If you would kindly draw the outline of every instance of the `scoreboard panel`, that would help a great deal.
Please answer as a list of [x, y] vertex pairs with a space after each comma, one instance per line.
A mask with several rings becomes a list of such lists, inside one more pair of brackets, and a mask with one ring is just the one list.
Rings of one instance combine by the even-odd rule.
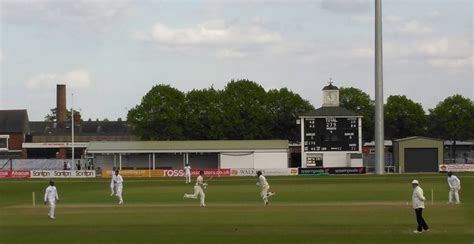
[[355, 117], [344, 118], [330, 117], [324, 118], [304, 118], [304, 151], [310, 152], [339, 151], [359, 151], [359, 119]]

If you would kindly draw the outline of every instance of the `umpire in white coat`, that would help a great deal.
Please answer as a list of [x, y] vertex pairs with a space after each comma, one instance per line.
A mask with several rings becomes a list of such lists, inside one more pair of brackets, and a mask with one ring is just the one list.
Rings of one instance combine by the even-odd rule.
[[422, 188], [419, 186], [419, 182], [417, 180], [413, 180], [412, 183], [413, 188], [412, 201], [413, 207], [415, 211], [418, 227], [417, 225], [417, 230], [414, 231], [414, 233], [420, 233], [424, 232], [429, 231], [429, 228], [422, 215], [423, 211], [425, 207], [424, 201], [427, 199], [424, 197]]
[[51, 219], [55, 219], [55, 211], [56, 201], [59, 201], [59, 199], [56, 187], [55, 188], [55, 184], [52, 180], [49, 182], [49, 186], [46, 188], [44, 198], [44, 202], [45, 206], [48, 202], [49, 204], [49, 208], [48, 217]]

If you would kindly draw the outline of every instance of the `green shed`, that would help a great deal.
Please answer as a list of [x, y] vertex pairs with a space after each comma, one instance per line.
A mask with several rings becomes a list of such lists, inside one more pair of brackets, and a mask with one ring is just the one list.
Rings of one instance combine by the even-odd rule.
[[396, 167], [402, 172], [412, 173], [413, 172], [439, 172], [439, 165], [443, 163], [443, 141], [438, 139], [416, 136], [395, 140], [394, 139], [393, 148], [394, 162]]

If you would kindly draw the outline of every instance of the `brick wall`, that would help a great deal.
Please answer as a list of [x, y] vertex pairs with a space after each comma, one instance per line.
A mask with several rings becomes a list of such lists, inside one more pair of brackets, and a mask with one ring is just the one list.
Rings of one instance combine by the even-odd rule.
[[24, 140], [24, 138], [23, 134], [10, 134], [9, 136], [8, 144], [9, 150], [22, 150], [22, 144]]

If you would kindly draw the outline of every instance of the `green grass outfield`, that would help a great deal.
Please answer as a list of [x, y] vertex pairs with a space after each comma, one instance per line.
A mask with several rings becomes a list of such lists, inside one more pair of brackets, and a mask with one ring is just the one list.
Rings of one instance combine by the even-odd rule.
[[[184, 185], [184, 179], [162, 178], [125, 179], [124, 190], [125, 205], [118, 206], [116, 197], [109, 196], [109, 179], [72, 179], [56, 181], [60, 199], [56, 213], [57, 220], [48, 220], [47, 207], [42, 204], [42, 199], [48, 180], [0, 180], [0, 244], [21, 243], [225, 243], [365, 243], [457, 243], [474, 244], [474, 174], [459, 174], [462, 184], [461, 205], [447, 205], [448, 189], [445, 174], [424, 174], [419, 175], [397, 175], [375, 176], [370, 175], [317, 177], [313, 176], [267, 177], [272, 189], [277, 192], [269, 206], [263, 206], [259, 197], [259, 188], [255, 186], [256, 178], [215, 178], [210, 182], [206, 194], [207, 207], [200, 208], [197, 200], [182, 199], [183, 193], [192, 191], [192, 185]], [[418, 179], [428, 199], [424, 215], [431, 229], [430, 233], [416, 234], [412, 233], [416, 226], [414, 212], [411, 207], [411, 182], [414, 178]], [[32, 192], [36, 193], [37, 206], [32, 208]], [[431, 204], [431, 189], [434, 189], [434, 204]]]

